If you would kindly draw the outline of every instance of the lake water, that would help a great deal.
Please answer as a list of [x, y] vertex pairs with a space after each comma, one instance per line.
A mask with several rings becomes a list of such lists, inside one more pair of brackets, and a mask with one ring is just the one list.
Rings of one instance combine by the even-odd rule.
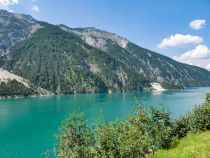
[[160, 103], [164, 104], [171, 112], [173, 117], [177, 117], [184, 114], [188, 111], [191, 110], [194, 105], [203, 103], [205, 98], [205, 94], [210, 91], [210, 87], [206, 88], [195, 88], [173, 91], [167, 91], [162, 93], [154, 92], [133, 92], [123, 93], [101, 94], [83, 94], [63, 95], [42, 97], [15, 99], [0, 100], [0, 158], [39, 158], [42, 152], [48, 148], [51, 148], [55, 141], [53, 136], [58, 130], [59, 125], [66, 115], [76, 110], [84, 112], [87, 119], [93, 121], [102, 115], [108, 120], [113, 120], [117, 118], [122, 118], [132, 111], [136, 104], [136, 101], [143, 101], [146, 99], [148, 104], [156, 106]]

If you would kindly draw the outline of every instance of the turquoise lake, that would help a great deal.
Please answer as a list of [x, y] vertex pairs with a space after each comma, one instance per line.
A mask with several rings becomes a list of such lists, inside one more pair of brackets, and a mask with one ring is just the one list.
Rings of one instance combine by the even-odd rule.
[[0, 158], [39, 158], [42, 152], [52, 147], [55, 140], [53, 136], [58, 130], [59, 125], [66, 115], [78, 110], [84, 112], [86, 117], [90, 121], [94, 121], [103, 114], [106, 120], [111, 120], [123, 118], [132, 111], [136, 104], [136, 101], [144, 101], [146, 98], [147, 104], [155, 106], [161, 103], [165, 105], [171, 112], [173, 117], [175, 118], [191, 110], [194, 105], [203, 103], [205, 99], [205, 94], [210, 91], [210, 86], [205, 88], [193, 88], [175, 91], [155, 92], [133, 92], [123, 93], [101, 94], [83, 94], [61, 95], [44, 97], [40, 97], [16, 99], [12, 99], [0, 100]]

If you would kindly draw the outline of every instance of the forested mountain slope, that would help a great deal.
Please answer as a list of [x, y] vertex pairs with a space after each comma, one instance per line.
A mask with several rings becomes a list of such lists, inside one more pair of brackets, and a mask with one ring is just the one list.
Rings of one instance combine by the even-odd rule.
[[174, 60], [154, 52], [141, 47], [131, 42], [126, 39], [115, 34], [93, 28], [83, 28], [75, 29], [69, 28], [63, 25], [59, 26], [64, 30], [68, 31], [73, 32], [78, 35], [87, 43], [104, 51], [108, 54], [121, 62], [125, 63], [126, 66], [135, 70], [139, 74], [141, 74], [149, 80], [154, 82], [158, 82], [163, 84], [166, 83], [177, 85], [188, 86], [207, 86], [210, 84], [209, 79], [210, 81], [210, 73], [206, 70], [198, 67], [185, 64], [174, 61]]
[[149, 81], [145, 79], [142, 75], [137, 74], [134, 70], [127, 67], [122, 63], [118, 61], [104, 52], [85, 43], [81, 38], [74, 34], [66, 32], [58, 27], [45, 23], [39, 23], [43, 28], [40, 29], [29, 38], [18, 43], [10, 48], [10, 52], [6, 56], [6, 60], [3, 61], [3, 67], [6, 69], [27, 79], [33, 83], [54, 92], [74, 93], [89, 92], [107, 92], [109, 89], [118, 91], [129, 90], [133, 89], [137, 90], [149, 85]]
[[5, 11], [0, 11], [0, 67], [5, 69], [28, 80], [32, 83], [36, 85], [56, 93], [75, 93], [98, 92], [119, 91], [136, 90], [140, 90], [151, 85], [150, 83], [155, 82], [168, 86], [182, 86], [186, 87], [193, 86], [210, 86], [210, 72], [201, 68], [180, 63], [169, 58], [138, 46], [132, 43], [126, 39], [115, 34], [103, 31], [93, 28], [82, 28], [74, 29], [61, 25], [58, 26], [38, 21], [29, 16], [20, 14], [12, 13]]

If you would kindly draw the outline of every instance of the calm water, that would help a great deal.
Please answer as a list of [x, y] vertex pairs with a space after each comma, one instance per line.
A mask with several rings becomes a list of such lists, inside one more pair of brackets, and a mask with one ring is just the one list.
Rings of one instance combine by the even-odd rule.
[[165, 104], [169, 108], [172, 113], [173, 117], [176, 117], [184, 114], [191, 109], [192, 109], [193, 105], [204, 102], [205, 94], [206, 92], [210, 92], [210, 88], [195, 88], [191, 89], [188, 89], [171, 92], [158, 93], [150, 92], [135, 92], [125, 93], [103, 94], [87, 94], [65, 95], [44, 97], [30, 98], [16, 99], [0, 100], [0, 158], [39, 158], [42, 152], [47, 148], [51, 148], [54, 141], [53, 135], [57, 132], [58, 127], [66, 115], [76, 110], [79, 110], [85, 113], [86, 117], [91, 121], [93, 121], [101, 115], [101, 111], [106, 119], [111, 120], [118, 118], [122, 118], [130, 112], [135, 106], [136, 100], [143, 101], [146, 97], [147, 103], [155, 106], [161, 103]]

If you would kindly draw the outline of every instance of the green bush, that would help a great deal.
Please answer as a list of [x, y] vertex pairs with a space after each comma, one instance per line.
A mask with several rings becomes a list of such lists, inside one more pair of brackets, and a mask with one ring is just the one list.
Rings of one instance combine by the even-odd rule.
[[149, 123], [149, 127], [147, 130], [149, 131], [151, 139], [153, 140], [153, 143], [156, 149], [163, 148], [167, 149], [171, 147], [171, 142], [172, 144], [174, 137], [173, 139], [172, 130], [172, 121], [170, 117], [170, 112], [166, 110], [163, 106], [161, 106], [157, 108], [151, 107], [148, 115], [150, 115]]
[[[210, 130], [210, 103], [207, 102], [202, 105], [195, 107], [192, 112], [176, 120], [172, 120], [170, 116], [170, 112], [162, 106], [153, 108], [155, 107], [138, 106], [132, 114], [128, 115], [126, 119], [120, 121], [108, 122], [104, 122], [92, 125], [85, 121], [84, 114], [75, 113], [68, 117], [62, 125], [59, 133], [57, 137], [59, 143], [55, 146], [56, 148], [55, 153], [57, 158], [128, 158], [142, 158], [150, 153], [160, 149], [168, 149], [177, 146], [177, 139], [181, 138], [186, 136], [188, 132], [194, 132]], [[48, 158], [50, 154], [47, 151], [44, 155]]]
[[210, 130], [210, 103], [208, 102], [207, 102], [203, 104], [198, 106], [195, 106], [193, 110], [189, 113], [183, 117], [182, 117], [174, 122], [173, 127], [173, 131], [174, 135], [178, 137], [179, 138], [185, 137], [186, 136], [188, 132], [197, 132], [201, 131]]
[[98, 154], [97, 153], [96, 149], [94, 148], [95, 142], [93, 134], [93, 132], [90, 128], [85, 121], [84, 116], [83, 114], [78, 114], [74, 113], [69, 117], [66, 118], [65, 123], [63, 123], [60, 129], [59, 133], [57, 137], [60, 143], [57, 147], [56, 157], [61, 158], [83, 158], [94, 157]]
[[189, 121], [188, 117], [184, 116], [174, 122], [173, 127], [173, 135], [177, 137], [177, 138], [181, 138], [187, 136], [188, 130], [189, 132], [189, 127], [188, 123]]
[[189, 120], [188, 125], [190, 129], [190, 131], [196, 131], [194, 132], [201, 131], [210, 130], [210, 103], [208, 103], [206, 102], [205, 104], [198, 106], [195, 107], [193, 111], [189, 116]]
[[[68, 117], [65, 121], [61, 127], [58, 136], [57, 136], [59, 143], [56, 147], [56, 156], [59, 158], [86, 158], [101, 157], [108, 158], [106, 157], [115, 158], [125, 158], [129, 157], [134, 158], [143, 158], [149, 147], [152, 148], [152, 143], [148, 133], [144, 126], [144, 119], [139, 119], [136, 117], [130, 116], [128, 120], [120, 121], [119, 123], [113, 122], [108, 123], [106, 122], [92, 126], [85, 122], [84, 115], [82, 114], [77, 114], [75, 113]], [[139, 109], [135, 112], [139, 114]], [[48, 156], [50, 154], [44, 154]]]
[[85, 121], [83, 114], [73, 114], [65, 120], [61, 127], [57, 138], [58, 138], [59, 143], [56, 147], [56, 156], [59, 158], [81, 158], [79, 157], [88, 158], [96, 157], [125, 158], [129, 157], [132, 158], [140, 158], [145, 156], [145, 154], [152, 150], [156, 150], [160, 148], [169, 148], [174, 140], [172, 136], [172, 123], [170, 117], [170, 113], [164, 108], [153, 108], [147, 109], [146, 106], [137, 106], [133, 114], [131, 114], [124, 120], [117, 122], [105, 122], [92, 126]]

